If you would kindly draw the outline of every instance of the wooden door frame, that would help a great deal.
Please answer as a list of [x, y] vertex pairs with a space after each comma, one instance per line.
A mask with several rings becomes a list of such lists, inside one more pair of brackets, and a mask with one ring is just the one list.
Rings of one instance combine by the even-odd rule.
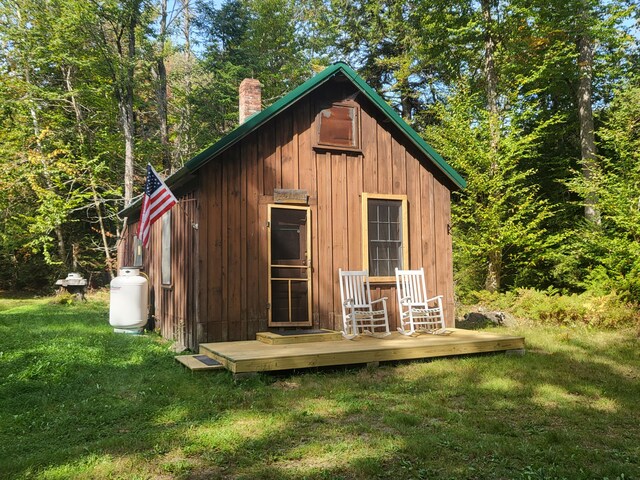
[[[311, 240], [311, 207], [307, 206], [290, 205], [282, 204], [268, 204], [267, 244], [268, 282], [268, 327], [312, 327], [312, 253], [311, 249], [312, 245]], [[308, 320], [304, 322], [273, 322], [272, 314], [273, 310], [272, 305], [272, 260], [271, 256], [272, 252], [272, 222], [272, 209], [302, 210], [306, 212], [306, 250], [307, 292], [307, 304]]]

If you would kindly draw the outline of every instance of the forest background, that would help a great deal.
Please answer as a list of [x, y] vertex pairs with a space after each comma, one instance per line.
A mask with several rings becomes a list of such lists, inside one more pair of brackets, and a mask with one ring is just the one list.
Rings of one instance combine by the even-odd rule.
[[611, 295], [623, 302], [640, 304], [640, 10], [636, 2], [619, 0], [431, 0], [229, 0], [222, 2], [175, 0], [0, 0], [0, 290], [42, 290], [72, 270], [107, 283], [115, 268], [115, 247], [123, 226], [115, 214], [142, 191], [147, 161], [166, 175], [237, 126], [237, 87], [245, 76], [262, 81], [265, 107], [334, 61], [345, 60], [398, 111], [468, 182], [468, 188], [455, 195], [453, 209], [454, 259], [457, 296], [464, 299], [477, 291], [512, 292], [525, 288], [554, 292]]

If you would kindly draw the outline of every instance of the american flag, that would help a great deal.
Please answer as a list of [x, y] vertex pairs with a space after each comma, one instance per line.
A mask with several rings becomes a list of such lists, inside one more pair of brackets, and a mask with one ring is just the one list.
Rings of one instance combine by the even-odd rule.
[[176, 198], [164, 182], [159, 177], [157, 173], [150, 164], [148, 164], [144, 195], [138, 227], [136, 234], [142, 245], [146, 247], [149, 237], [151, 225], [157, 220], [166, 212], [172, 208], [177, 202]]

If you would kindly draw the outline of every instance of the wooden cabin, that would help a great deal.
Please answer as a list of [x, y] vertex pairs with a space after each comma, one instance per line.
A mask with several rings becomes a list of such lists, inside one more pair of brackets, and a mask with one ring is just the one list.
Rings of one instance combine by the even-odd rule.
[[195, 350], [199, 343], [255, 339], [256, 332], [306, 328], [341, 330], [342, 324], [338, 270], [369, 270], [373, 297], [387, 296], [391, 328], [396, 329], [398, 313], [393, 268], [425, 268], [428, 292], [443, 295], [446, 323], [453, 327], [454, 315], [450, 198], [452, 190], [464, 188], [466, 182], [345, 63], [335, 63], [264, 110], [260, 110], [259, 81], [245, 80], [241, 86], [240, 107], [243, 124], [189, 161], [165, 181], [179, 199], [179, 204], [154, 225], [148, 246], [142, 251], [135, 236], [141, 202], [135, 202], [120, 214], [129, 221], [118, 250], [120, 266], [142, 266], [152, 285], [151, 306], [164, 336]]

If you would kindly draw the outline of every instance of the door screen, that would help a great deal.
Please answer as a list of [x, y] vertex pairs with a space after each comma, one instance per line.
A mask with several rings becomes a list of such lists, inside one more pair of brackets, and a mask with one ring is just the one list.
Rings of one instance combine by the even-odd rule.
[[269, 326], [311, 326], [311, 320], [311, 261], [309, 248], [310, 242], [309, 220], [310, 212], [308, 207], [288, 207], [270, 206], [269, 237], [269, 303], [270, 307]]

